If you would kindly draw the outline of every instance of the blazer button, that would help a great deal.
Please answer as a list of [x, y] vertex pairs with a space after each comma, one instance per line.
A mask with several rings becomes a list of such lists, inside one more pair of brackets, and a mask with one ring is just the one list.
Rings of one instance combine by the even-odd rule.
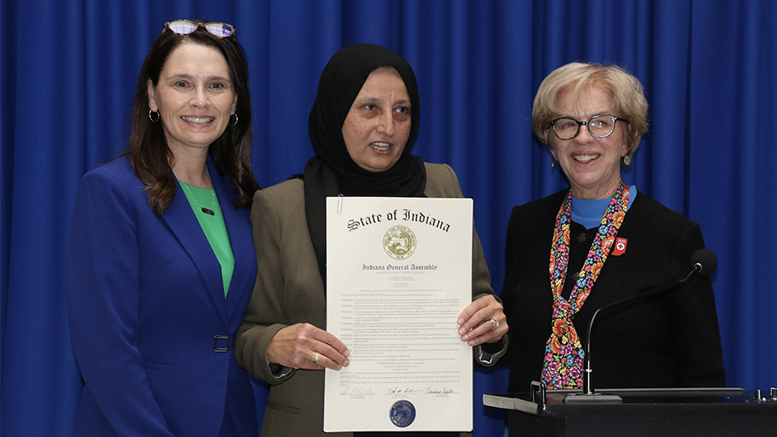
[[230, 337], [227, 335], [215, 335], [214, 338], [213, 348], [214, 352], [228, 352], [230, 348]]
[[578, 239], [577, 237], [578, 242], [582, 243], [586, 241], [586, 234], [585, 232], [578, 234]]

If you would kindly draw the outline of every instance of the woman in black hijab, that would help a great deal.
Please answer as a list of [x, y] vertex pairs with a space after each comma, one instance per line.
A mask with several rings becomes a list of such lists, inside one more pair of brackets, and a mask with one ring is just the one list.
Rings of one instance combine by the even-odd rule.
[[[393, 51], [377, 45], [360, 44], [343, 48], [331, 58], [321, 75], [316, 99], [309, 117], [309, 132], [316, 155], [308, 161], [303, 175], [258, 192], [253, 199], [252, 220], [259, 273], [251, 302], [237, 340], [237, 360], [253, 375], [271, 385], [262, 431], [262, 436], [348, 436], [352, 433], [323, 434], [322, 427], [324, 368], [339, 370], [349, 364], [347, 345], [325, 330], [325, 271], [326, 261], [325, 200], [328, 195], [463, 198], [458, 181], [452, 169], [445, 164], [429, 164], [409, 153], [418, 132], [420, 109], [416, 80], [410, 65]], [[475, 233], [473, 256], [473, 301], [459, 316], [459, 333], [464, 341], [476, 348], [478, 362], [492, 366], [503, 352], [508, 328], [501, 304], [494, 295], [480, 242]], [[480, 348], [483, 343], [498, 343], [493, 354]]]

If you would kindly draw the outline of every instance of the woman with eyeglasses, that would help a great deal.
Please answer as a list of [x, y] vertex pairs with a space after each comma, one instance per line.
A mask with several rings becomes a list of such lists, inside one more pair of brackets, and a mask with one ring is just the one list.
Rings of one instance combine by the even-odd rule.
[[[557, 69], [544, 79], [535, 97], [532, 114], [532, 131], [547, 147], [569, 182], [571, 188], [514, 208], [508, 226], [505, 259], [506, 275], [501, 294], [514, 335], [507, 355], [510, 363], [509, 392], [528, 392], [532, 381], [543, 381], [549, 389], [580, 389], [583, 385], [583, 352], [588, 324], [598, 308], [683, 278], [691, 271], [691, 254], [705, 246], [699, 225], [662, 205], [623, 181], [620, 168], [631, 165], [642, 135], [647, 131], [647, 102], [637, 78], [618, 67], [573, 62]], [[726, 382], [711, 278], [696, 276], [677, 289], [597, 317], [592, 336], [594, 386], [600, 388], [724, 386]]]
[[258, 429], [254, 396], [247, 372], [238, 365], [234, 356], [235, 333], [245, 313], [255, 281], [257, 267], [249, 217], [252, 196], [258, 188], [250, 167], [252, 123], [246, 58], [232, 25], [191, 20], [167, 22], [148, 52], [137, 83], [131, 135], [121, 156], [87, 173], [82, 180], [71, 223], [67, 260], [68, 313], [74, 352], [84, 383], [75, 433], [79, 436], [256, 436]]

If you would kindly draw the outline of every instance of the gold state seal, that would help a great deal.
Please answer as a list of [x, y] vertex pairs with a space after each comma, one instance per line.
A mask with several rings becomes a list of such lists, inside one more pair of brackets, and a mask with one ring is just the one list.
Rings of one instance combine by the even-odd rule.
[[383, 238], [383, 245], [386, 252], [390, 257], [399, 260], [406, 259], [412, 255], [415, 250], [417, 243], [416, 237], [410, 228], [402, 225], [397, 225], [388, 229]]

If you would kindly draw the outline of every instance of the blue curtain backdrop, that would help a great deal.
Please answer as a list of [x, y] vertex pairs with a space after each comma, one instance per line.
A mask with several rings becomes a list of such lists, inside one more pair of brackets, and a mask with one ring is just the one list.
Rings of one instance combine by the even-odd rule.
[[[457, 171], [465, 194], [475, 200], [475, 219], [498, 292], [504, 276], [503, 255], [504, 236], [511, 207], [549, 194], [567, 185], [558, 171], [550, 173], [550, 154], [531, 138], [530, 107], [541, 78], [563, 63], [579, 60], [618, 64], [633, 72], [643, 83], [649, 100], [651, 128], [624, 179], [664, 204], [701, 223], [707, 246], [718, 254], [721, 266], [713, 276], [729, 385], [766, 390], [776, 385], [777, 294], [772, 291], [776, 211], [774, 204], [777, 124], [777, 2], [766, 0], [472, 0], [170, 0], [102, 1], [4, 0], [0, 5], [0, 206], [0, 353], [2, 360], [2, 412], [0, 433], [4, 436], [71, 436], [81, 382], [71, 349], [65, 310], [64, 257], [68, 225], [81, 175], [120, 152], [126, 137], [134, 88], [144, 55], [167, 19], [198, 17], [233, 23], [249, 57], [255, 131], [253, 163], [259, 184], [266, 187], [301, 171], [312, 152], [307, 133], [307, 115], [314, 99], [318, 76], [331, 54], [347, 44], [369, 42], [389, 46], [409, 60], [418, 77], [424, 114], [415, 152], [429, 162], [448, 162]], [[475, 429], [478, 436], [500, 435], [502, 413], [482, 406], [481, 394], [506, 390], [505, 369], [475, 371]], [[257, 396], [263, 405], [266, 390], [258, 385]]]

